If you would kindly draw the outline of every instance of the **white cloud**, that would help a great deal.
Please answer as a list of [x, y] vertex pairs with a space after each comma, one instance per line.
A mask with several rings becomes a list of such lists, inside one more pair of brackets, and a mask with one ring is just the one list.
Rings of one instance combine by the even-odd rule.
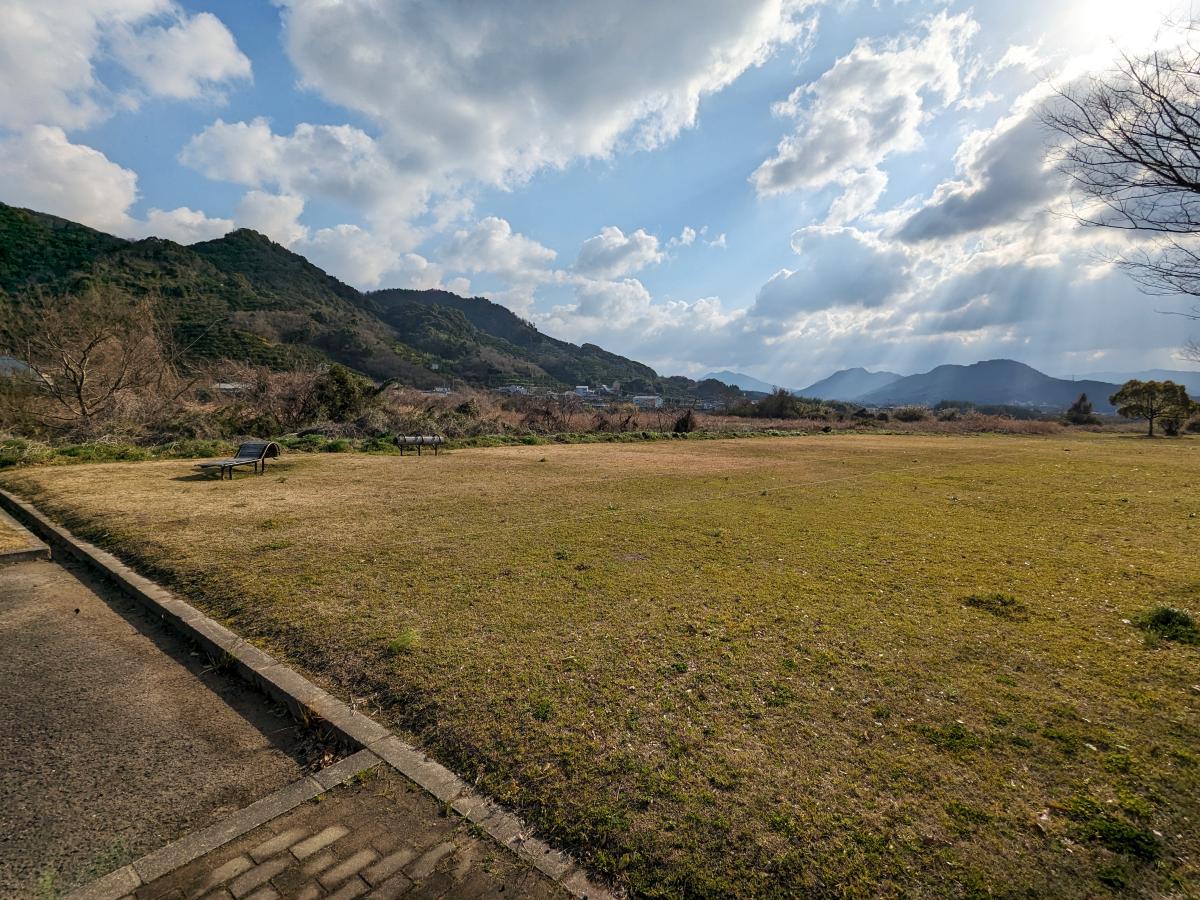
[[0, 199], [7, 203], [54, 214], [101, 230], [124, 235], [134, 230], [134, 224], [128, 213], [138, 194], [136, 173], [113, 162], [93, 148], [71, 142], [60, 127], [34, 126], [26, 132], [0, 141]]
[[826, 224], [841, 225], [855, 221], [875, 209], [879, 199], [887, 188], [888, 180], [887, 174], [877, 168], [872, 167], [863, 171], [849, 174], [842, 182], [843, 192], [832, 204], [826, 219]]
[[202, 212], [185, 207], [180, 207], [169, 211], [154, 208], [149, 211], [144, 226], [138, 228], [147, 235], [164, 238], [184, 245], [218, 238], [223, 236], [235, 228], [232, 220], [220, 218], [210, 218]]
[[297, 195], [285, 194], [275, 194], [254, 190], [246, 193], [236, 207], [235, 218], [239, 226], [259, 231], [285, 247], [290, 247], [297, 242], [306, 239], [310, 230], [299, 222], [305, 203], [304, 198]]
[[807, 313], [839, 307], [878, 308], [903, 294], [909, 283], [911, 260], [902, 248], [886, 244], [873, 235], [849, 227], [809, 226], [797, 231], [792, 238], [792, 247], [801, 259], [796, 269], [781, 269], [761, 288], [750, 313], [754, 317], [780, 323], [787, 323]]
[[251, 75], [251, 62], [238, 48], [233, 36], [219, 19], [210, 13], [200, 13], [191, 17], [181, 16], [166, 26], [152, 25], [137, 30], [125, 29], [113, 40], [115, 58], [131, 73], [140, 79], [146, 91], [152, 96], [176, 99], [195, 99], [229, 81], [249, 79]]
[[577, 158], [607, 157], [621, 143], [647, 148], [661, 145], [695, 122], [700, 99], [725, 87], [748, 68], [762, 62], [775, 46], [798, 35], [797, 10], [809, 4], [790, 0], [699, 0], [684, 7], [672, 0], [616, 0], [601, 4], [546, 4], [530, 0], [500, 4], [477, 0], [448, 5], [402, 0], [385, 4], [360, 0], [334, 4], [321, 0], [282, 0], [286, 48], [304, 83], [329, 100], [371, 116], [386, 133], [387, 154], [411, 176], [437, 184], [443, 180], [511, 184], [546, 166], [563, 166]]
[[911, 215], [901, 228], [898, 236], [910, 242], [946, 239], [1028, 219], [1038, 213], [1044, 214], [1051, 203], [1066, 192], [1065, 180], [1047, 163], [1047, 135], [1040, 121], [1037, 104], [1023, 104], [1025, 108], [999, 121], [993, 128], [974, 132], [965, 138], [957, 154], [959, 178], [939, 184], [928, 204]]
[[[661, 262], [666, 255], [660, 250], [657, 237], [639, 229], [626, 236], [618, 226], [606, 226], [596, 235], [583, 242], [573, 269], [580, 274], [593, 277], [610, 279], [636, 273], [649, 266]], [[695, 231], [686, 227], [682, 237], [691, 237], [685, 242], [690, 244], [695, 237]]]
[[460, 229], [451, 236], [442, 247], [440, 258], [448, 268], [469, 272], [490, 272], [517, 282], [534, 282], [547, 280], [550, 268], [556, 257], [555, 251], [523, 235], [513, 231], [509, 222], [499, 217], [486, 217], [469, 229]]
[[816, 189], [832, 184], [859, 184], [863, 177], [879, 179], [870, 173], [891, 155], [916, 150], [923, 144], [921, 130], [930, 115], [929, 102], [936, 108], [952, 103], [962, 91], [961, 65], [965, 49], [978, 27], [967, 14], [952, 16], [942, 13], [928, 21], [924, 38], [894, 41], [880, 46], [864, 39], [814, 82], [796, 89], [786, 101], [776, 105], [776, 114], [797, 120], [796, 130], [781, 141], [775, 154], [754, 172], [751, 179], [760, 195], [778, 194], [802, 188]]
[[403, 262], [403, 253], [385, 237], [351, 224], [343, 224], [318, 230], [310, 238], [292, 245], [293, 249], [330, 274], [359, 288], [374, 288], [380, 285], [384, 275], [400, 267]]
[[697, 237], [697, 231], [693, 228], [689, 226], [684, 226], [679, 236], [671, 238], [668, 242], [668, 247], [673, 248], [681, 246], [691, 246], [695, 241]]
[[193, 98], [230, 80], [249, 77], [250, 65], [223, 24], [209, 13], [189, 16], [169, 0], [0, 0], [0, 85], [0, 127], [23, 129], [35, 124], [54, 125], [69, 129], [84, 127], [102, 120], [120, 103], [136, 103], [136, 98], [118, 98], [99, 78], [95, 63], [107, 53], [139, 80], [140, 89], [150, 95]]
[[429, 194], [391, 162], [373, 137], [353, 126], [299, 124], [290, 135], [275, 135], [265, 117], [246, 122], [227, 123], [219, 120], [191, 139], [180, 154], [180, 161], [209, 177], [255, 188], [270, 187], [307, 198], [320, 197], [348, 204], [384, 224], [406, 219], [422, 210]]

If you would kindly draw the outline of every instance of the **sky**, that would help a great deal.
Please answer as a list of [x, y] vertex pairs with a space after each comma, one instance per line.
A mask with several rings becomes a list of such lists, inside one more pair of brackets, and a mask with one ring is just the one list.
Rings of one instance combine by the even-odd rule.
[[1055, 375], [1181, 367], [1182, 319], [1156, 314], [1172, 300], [1146, 297], [1110, 262], [1130, 236], [1082, 228], [1070, 219], [1070, 186], [1047, 160], [1050, 139], [1039, 117], [1054, 88], [1110, 69], [1118, 56], [1176, 43], [1193, 7], [1188, 0], [631, 0], [547, 4], [525, 0], [0, 0], [0, 201], [57, 214], [127, 238], [157, 236], [190, 243], [253, 227], [359, 289], [440, 287], [501, 302], [554, 337], [600, 345], [676, 375], [730, 369], [796, 388], [850, 365], [908, 373], [998, 357], [1019, 359]]

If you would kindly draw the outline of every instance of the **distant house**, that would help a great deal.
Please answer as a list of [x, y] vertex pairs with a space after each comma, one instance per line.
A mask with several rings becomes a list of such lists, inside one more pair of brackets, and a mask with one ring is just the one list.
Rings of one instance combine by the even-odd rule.
[[496, 392], [502, 394], [512, 396], [523, 396], [529, 393], [528, 389], [521, 385], [510, 384], [499, 387]]
[[0, 355], [0, 378], [18, 379], [30, 384], [52, 386], [54, 381], [49, 376], [41, 374], [22, 361], [13, 357]]
[[574, 392], [577, 395], [581, 397], [587, 397], [592, 395], [593, 393], [590, 387], [586, 385], [580, 385], [575, 387]]
[[13, 357], [7, 356], [0, 356], [0, 376], [9, 377], [30, 374], [32, 371], [28, 365]]
[[640, 395], [632, 397], [632, 401], [635, 406], [646, 409], [657, 409], [662, 407], [664, 402], [662, 397], [657, 395]]

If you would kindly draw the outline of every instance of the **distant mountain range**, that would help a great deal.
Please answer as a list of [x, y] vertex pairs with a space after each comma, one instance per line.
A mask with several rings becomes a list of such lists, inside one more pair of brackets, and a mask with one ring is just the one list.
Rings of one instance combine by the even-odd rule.
[[1081, 393], [1086, 393], [1098, 412], [1110, 412], [1113, 408], [1107, 399], [1120, 387], [1116, 383], [1088, 380], [1073, 381], [1051, 377], [1027, 365], [1012, 360], [1000, 359], [979, 362], [971, 365], [942, 365], [926, 373], [897, 379], [882, 387], [851, 399], [869, 406], [931, 405], [944, 401], [961, 401], [990, 405], [1014, 405], [1050, 410], [1064, 409], [1073, 403]]
[[851, 368], [838, 371], [832, 375], [796, 392], [801, 396], [827, 400], [855, 401], [862, 396], [883, 388], [903, 378], [903, 376], [890, 372], [871, 372], [863, 368]]
[[702, 380], [715, 380], [727, 385], [744, 391], [764, 393], [773, 393], [778, 387], [749, 375], [725, 370], [721, 371], [709, 373]]
[[[1023, 363], [1002, 359], [979, 362], [971, 365], [943, 365], [925, 373], [906, 376], [886, 371], [872, 372], [860, 367], [841, 370], [794, 393], [801, 396], [830, 401], [840, 401], [878, 407], [913, 405], [932, 406], [944, 401], [968, 402], [979, 405], [1010, 405], [1050, 411], [1066, 409], [1083, 393], [1087, 393], [1097, 412], [1112, 412], [1108, 399], [1118, 389], [1119, 383], [1089, 379], [1073, 381], [1051, 377]], [[732, 372], [717, 372], [707, 376], [747, 390], [771, 390], [770, 386], [759, 379]]]
[[1200, 370], [1187, 371], [1183, 370], [1153, 369], [1139, 372], [1112, 372], [1090, 373], [1083, 376], [1084, 378], [1121, 384], [1133, 379], [1145, 381], [1172, 381], [1177, 384], [1185, 385], [1189, 393], [1194, 396], [1200, 396]]

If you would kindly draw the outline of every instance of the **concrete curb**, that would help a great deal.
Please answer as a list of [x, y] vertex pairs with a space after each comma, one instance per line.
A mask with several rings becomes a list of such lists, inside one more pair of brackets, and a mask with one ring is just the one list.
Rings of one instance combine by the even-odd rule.
[[14, 518], [0, 509], [0, 526], [7, 525], [21, 532], [29, 535], [29, 543], [21, 549], [4, 552], [0, 552], [0, 567], [7, 565], [34, 560], [47, 560], [51, 558], [51, 550], [46, 544], [34, 538], [32, 534]]
[[[587, 900], [615, 900], [615, 894], [590, 880], [586, 872], [568, 856], [535, 837], [524, 821], [474, 790], [459, 777], [370, 718], [363, 715], [149, 579], [145, 578], [113, 556], [51, 521], [33, 505], [0, 488], [0, 506], [55, 549], [79, 561], [115, 585], [177, 631], [201, 645], [212, 658], [232, 662], [241, 677], [301, 715], [323, 721], [342, 741], [383, 761], [497, 840], [575, 896]], [[248, 822], [260, 813], [249, 814], [252, 809], [265, 810], [283, 794], [300, 797], [289, 809], [326, 790], [321, 772], [287, 787], [210, 828], [202, 830], [113, 873], [71, 895], [86, 900], [115, 900], [171, 869], [161, 869], [156, 859], [167, 860], [172, 849], [180, 857], [191, 847], [215, 839], [225, 825], [246, 814]], [[238, 836], [232, 835], [170, 867], [175, 868]], [[326, 770], [336, 769], [361, 755], [356, 754]], [[280, 809], [251, 828], [287, 811]], [[135, 877], [139, 885], [128, 886]]]

